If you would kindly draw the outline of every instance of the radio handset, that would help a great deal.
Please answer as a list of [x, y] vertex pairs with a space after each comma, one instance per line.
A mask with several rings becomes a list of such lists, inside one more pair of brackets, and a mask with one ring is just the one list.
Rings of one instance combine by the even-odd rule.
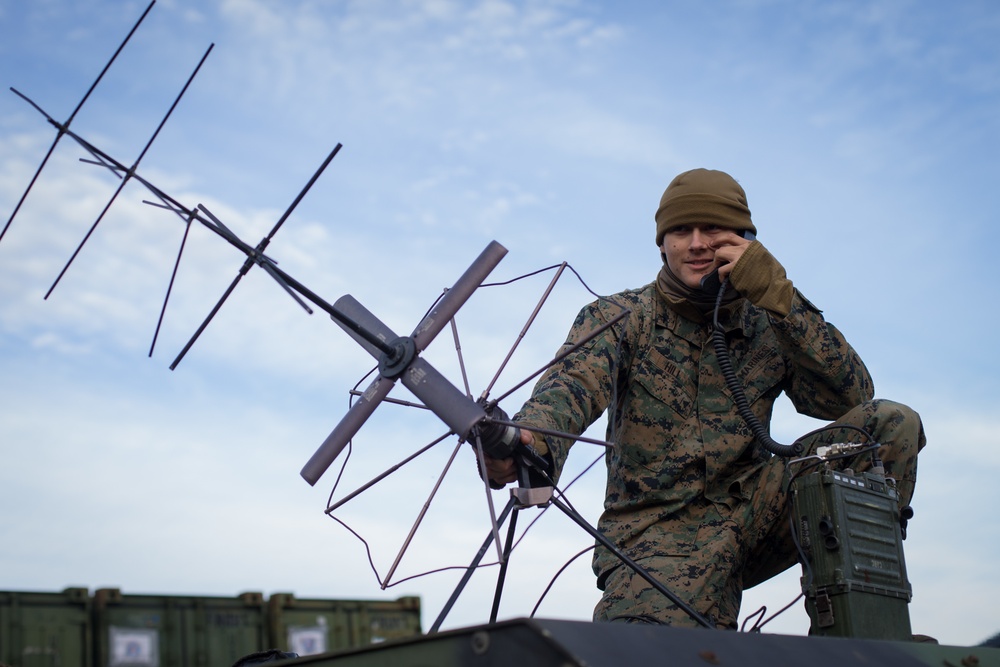
[[[701, 289], [714, 295], [718, 293], [721, 287], [721, 281], [719, 277], [719, 270], [718, 268], [713, 271], [702, 278], [700, 282]], [[743, 238], [751, 241], [756, 238], [753, 232], [749, 230], [737, 230], [736, 233]]]

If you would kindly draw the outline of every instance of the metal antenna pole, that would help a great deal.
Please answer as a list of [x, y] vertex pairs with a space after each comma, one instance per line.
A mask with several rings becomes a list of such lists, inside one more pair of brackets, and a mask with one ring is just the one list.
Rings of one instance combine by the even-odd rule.
[[460, 449], [463, 443], [457, 443], [429, 495], [421, 509], [395, 560], [387, 573], [384, 581], [382, 585], [383, 590], [388, 587], [389, 583], [411, 542], [418, 528], [422, 522], [438, 490]]
[[515, 385], [494, 401], [498, 402], [509, 396], [536, 377], [544, 372], [553, 365], [580, 349], [585, 344], [616, 324], [632, 312], [629, 310], [624, 310], [607, 322], [591, 332], [587, 335], [574, 343], [573, 346], [559, 354], [555, 357], [547, 364], [527, 377], [521, 382]]
[[477, 434], [475, 437], [475, 445], [480, 476], [484, 487], [491, 524], [491, 529], [494, 539], [497, 552], [498, 560], [503, 561], [504, 557], [501, 545], [499, 531], [499, 524], [497, 519], [491, 491], [490, 483], [485, 461], [485, 453], [483, 449], [481, 437]]
[[[478, 435], [474, 435], [480, 477], [483, 483], [491, 525], [495, 540], [498, 559], [503, 562], [504, 557], [500, 541], [499, 528], [496, 517], [496, 511], [492, 495], [488, 476], [485, 465], [485, 455], [481, 440]], [[466, 395], [471, 399], [472, 395], [467, 375], [455, 318], [450, 321]]]
[[519, 345], [537, 316], [566, 267], [568, 263], [564, 262], [559, 265], [559, 268], [536, 305], [514, 343], [496, 372], [493, 378], [481, 395], [482, 400], [488, 397], [490, 392], [497, 381]]
[[185, 248], [191, 227], [191, 222], [194, 218], [194, 212], [192, 211], [187, 218], [185, 228], [171, 275], [168, 285], [167, 290], [160, 313], [149, 351], [148, 356], [152, 357], [168, 304], [179, 268], [182, 255]]
[[450, 322], [452, 332], [461, 374], [466, 395], [471, 398], [472, 396], [465, 363], [460, 341], [458, 330], [455, 318], [452, 318]]
[[389, 476], [411, 461], [415, 459], [433, 447], [454, 434], [453, 432], [449, 431], [422, 448], [391, 467], [357, 489], [331, 505], [325, 510], [325, 514], [330, 515], [340, 507], [376, 484]]

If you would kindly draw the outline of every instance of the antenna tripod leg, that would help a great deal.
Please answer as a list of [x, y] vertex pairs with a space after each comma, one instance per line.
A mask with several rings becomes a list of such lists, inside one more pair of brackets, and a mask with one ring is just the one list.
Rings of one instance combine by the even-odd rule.
[[[490, 618], [491, 623], [496, 621], [500, 598], [512, 547], [517, 511], [527, 507], [543, 504], [542, 497], [548, 495], [547, 502], [558, 509], [608, 550], [619, 560], [645, 580], [697, 623], [708, 629], [716, 629], [715, 624], [703, 616], [655, 578], [648, 571], [627, 555], [596, 528], [592, 526], [574, 509], [551, 493], [552, 489], [535, 488], [522, 490], [521, 499], [513, 494], [497, 520], [497, 525], [501, 526], [513, 509], [515, 513], [511, 518], [505, 548]], [[479, 565], [494, 539], [493, 530], [489, 534], [427, 634], [436, 633], [467, 584], [475, 570]]]
[[508, 528], [507, 536], [500, 567], [489, 623], [495, 623], [497, 618], [502, 593], [511, 552], [512, 551], [518, 513], [521, 508], [519, 505], [511, 516]]
[[[467, 568], [462, 578], [429, 630], [427, 634], [432, 634], [438, 632], [441, 625], [467, 584], [475, 570], [479, 565], [494, 539], [492, 528], [489, 534], [474, 558]], [[497, 525], [502, 525], [516, 504], [516, 499], [512, 497], [502, 511], [497, 520]]]

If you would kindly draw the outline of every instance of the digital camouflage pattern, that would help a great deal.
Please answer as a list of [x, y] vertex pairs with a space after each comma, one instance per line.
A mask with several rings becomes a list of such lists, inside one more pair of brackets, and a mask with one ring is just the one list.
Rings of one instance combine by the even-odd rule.
[[[669, 308], [653, 284], [597, 300], [581, 310], [560, 353], [627, 309], [629, 315], [548, 370], [515, 419], [525, 425], [579, 434], [609, 409], [606, 500], [598, 528], [680, 597], [721, 626], [735, 627], [742, 590], [782, 571], [796, 562], [788, 532], [786, 498], [781, 486], [785, 463], [754, 445], [752, 434], [739, 415], [723, 378], [710, 337], [711, 322], [695, 322]], [[775, 400], [783, 390], [799, 412], [824, 420], [844, 419], [869, 430], [882, 447], [887, 473], [901, 479], [900, 492], [908, 502], [916, 475], [916, 453], [924, 441], [918, 416], [903, 405], [873, 399], [873, 382], [865, 366], [846, 339], [796, 290], [789, 315], [781, 319], [741, 298], [720, 313], [733, 365], [755, 415], [768, 427]], [[595, 610], [595, 621], [648, 617], [686, 625], [694, 622], [599, 545], [592, 563], [604, 596]], [[544, 440], [559, 474], [573, 441], [546, 436]], [[837, 431], [821, 436], [827, 442], [858, 441], [848, 433]]]

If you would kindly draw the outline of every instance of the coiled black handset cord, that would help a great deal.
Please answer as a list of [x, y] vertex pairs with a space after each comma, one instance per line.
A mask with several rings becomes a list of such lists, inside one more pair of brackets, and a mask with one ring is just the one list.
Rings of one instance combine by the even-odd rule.
[[803, 450], [803, 445], [799, 440], [790, 445], [781, 444], [772, 439], [767, 429], [756, 416], [751, 409], [743, 387], [738, 379], [730, 358], [724, 332], [718, 321], [722, 299], [728, 285], [728, 275], [722, 282], [714, 305], [712, 340], [721, 373], [731, 393], [738, 411], [759, 444], [772, 454], [784, 457], [799, 456]]

